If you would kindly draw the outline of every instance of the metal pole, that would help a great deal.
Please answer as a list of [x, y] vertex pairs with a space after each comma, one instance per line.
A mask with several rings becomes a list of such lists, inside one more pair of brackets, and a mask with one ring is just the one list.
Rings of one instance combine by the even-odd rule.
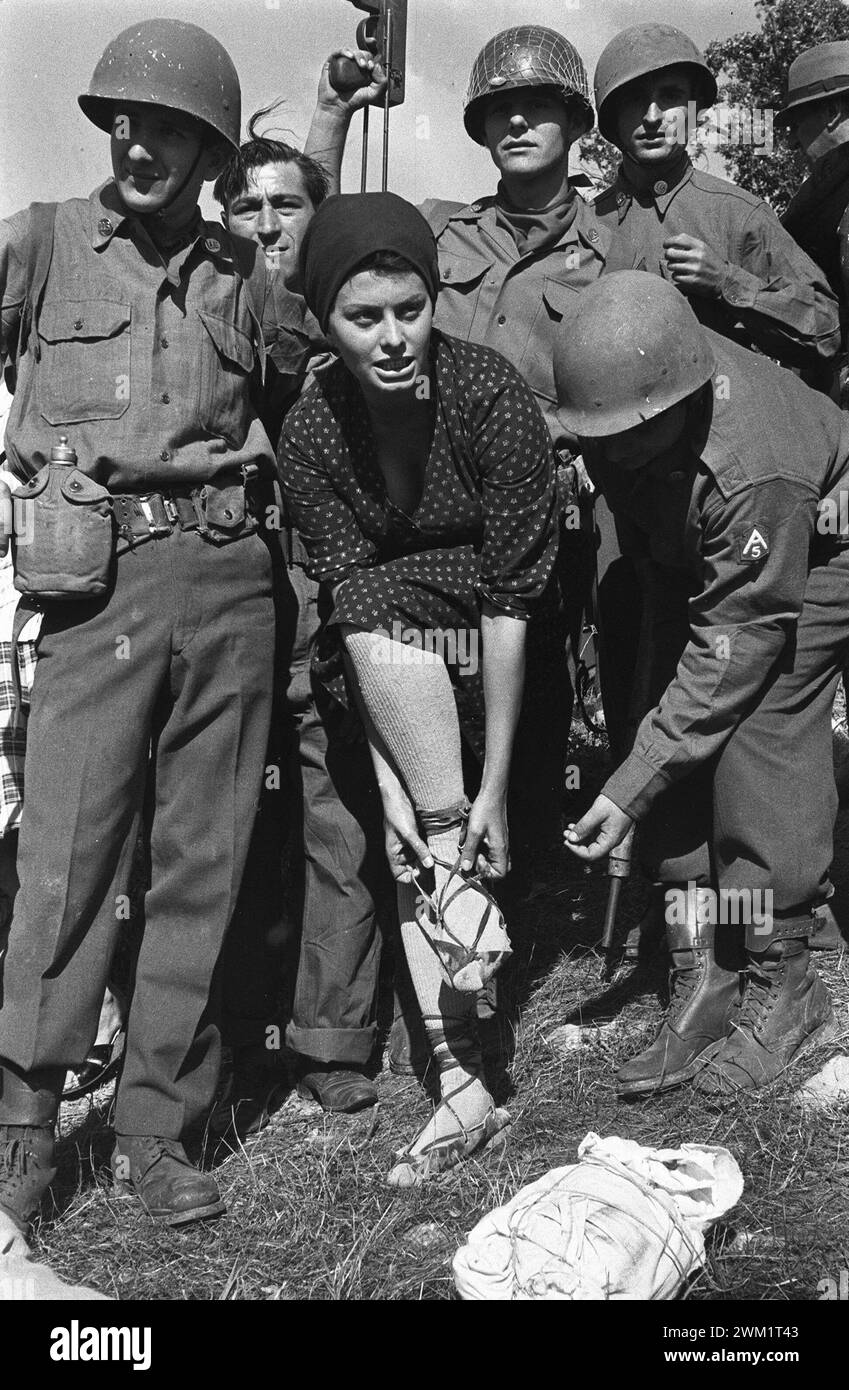
[[387, 82], [384, 105], [383, 153], [382, 164], [382, 191], [386, 193], [388, 186], [388, 162], [390, 119], [391, 77], [390, 62], [392, 35], [392, 11], [390, 6], [386, 12], [385, 49], [387, 68]]
[[633, 844], [635, 827], [632, 826], [622, 843], [608, 855], [608, 863], [609, 891], [601, 944], [603, 959], [603, 973], [608, 974], [610, 969], [615, 928], [621, 891], [622, 880], [630, 876]]
[[367, 188], [368, 170], [368, 150], [369, 128], [369, 112], [370, 108], [367, 104], [363, 109], [362, 159], [361, 170], [361, 192], [365, 192]]

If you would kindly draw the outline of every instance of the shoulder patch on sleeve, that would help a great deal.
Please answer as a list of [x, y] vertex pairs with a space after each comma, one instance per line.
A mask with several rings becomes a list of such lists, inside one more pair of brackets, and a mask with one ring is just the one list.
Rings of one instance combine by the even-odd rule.
[[741, 532], [738, 537], [738, 560], [742, 563], [757, 563], [767, 558], [770, 552], [768, 531], [763, 525], [755, 525]]

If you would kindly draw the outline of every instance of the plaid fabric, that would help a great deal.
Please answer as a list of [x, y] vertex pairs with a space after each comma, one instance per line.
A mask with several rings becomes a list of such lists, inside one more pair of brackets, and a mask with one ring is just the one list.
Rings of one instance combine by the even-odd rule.
[[[22, 812], [24, 780], [24, 760], [26, 741], [26, 724], [14, 723], [14, 690], [12, 678], [12, 640], [0, 640], [0, 838], [19, 826]], [[28, 707], [37, 657], [35, 640], [20, 639], [17, 651], [24, 707]]]

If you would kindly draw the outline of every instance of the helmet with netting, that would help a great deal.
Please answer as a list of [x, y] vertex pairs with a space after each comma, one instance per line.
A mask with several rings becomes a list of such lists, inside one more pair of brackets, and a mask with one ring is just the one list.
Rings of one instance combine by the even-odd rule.
[[538, 25], [521, 25], [504, 30], [490, 39], [478, 55], [473, 66], [464, 103], [464, 123], [469, 136], [479, 144], [485, 144], [484, 117], [487, 99], [505, 91], [528, 87], [547, 86], [557, 89], [564, 101], [584, 118], [586, 132], [592, 128], [595, 117], [589, 98], [588, 80], [584, 65], [575, 47], [564, 36], [549, 28]]

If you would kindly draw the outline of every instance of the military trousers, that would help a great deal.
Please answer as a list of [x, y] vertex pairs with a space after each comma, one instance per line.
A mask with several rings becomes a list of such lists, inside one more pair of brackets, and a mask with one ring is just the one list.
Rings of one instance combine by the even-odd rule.
[[[115, 1116], [117, 1132], [176, 1137], [211, 1104], [217, 1079], [221, 1039], [209, 1005], [212, 977], [238, 893], [263, 775], [270, 720], [274, 653], [274, 618], [269, 551], [256, 533], [218, 547], [193, 532], [176, 531], [119, 555], [113, 589], [105, 598], [48, 605], [38, 648], [25, 767], [25, 808], [17, 858], [20, 881], [4, 968], [0, 1031], [0, 1062], [25, 1075], [81, 1063], [93, 1042], [115, 943], [125, 921], [132, 828], [141, 811], [149, 762], [155, 785], [149, 824], [151, 880]], [[11, 1083], [6, 1105], [0, 1094], [0, 1122], [23, 1122]]]
[[299, 1054], [325, 1062], [346, 1062], [358, 1067], [367, 1063], [375, 1046], [378, 975], [382, 942], [376, 905], [385, 873], [380, 800], [367, 745], [333, 737], [314, 702], [298, 719], [296, 777], [303, 813], [302, 935], [292, 1011], [285, 1040]]
[[[764, 685], [718, 755], [660, 795], [641, 827], [641, 858], [652, 877], [664, 882], [691, 882], [718, 888], [770, 892], [775, 915], [789, 920], [808, 913], [827, 893], [838, 802], [833, 770], [831, 714], [837, 683], [849, 652], [849, 549], [819, 539], [812, 548], [811, 565], [802, 611], [772, 669], [764, 672]], [[665, 652], [657, 665], [669, 681], [686, 637], [686, 623], [669, 622]], [[655, 687], [654, 702], [663, 693]]]
[[[359, 720], [314, 686], [310, 665], [321, 622], [319, 585], [309, 579], [299, 563], [287, 563], [279, 596], [281, 727], [272, 734], [272, 745], [282, 744], [280, 791], [266, 790], [236, 914], [222, 963], [225, 1039], [235, 1046], [265, 1043], [276, 1037], [280, 1004], [286, 1013], [285, 1042], [297, 1053], [316, 1060], [363, 1066], [372, 1055], [377, 1029], [377, 992], [382, 940], [377, 903], [386, 885], [380, 797]], [[288, 941], [291, 919], [295, 918], [295, 951]], [[274, 801], [282, 796], [286, 807], [278, 809]]]

